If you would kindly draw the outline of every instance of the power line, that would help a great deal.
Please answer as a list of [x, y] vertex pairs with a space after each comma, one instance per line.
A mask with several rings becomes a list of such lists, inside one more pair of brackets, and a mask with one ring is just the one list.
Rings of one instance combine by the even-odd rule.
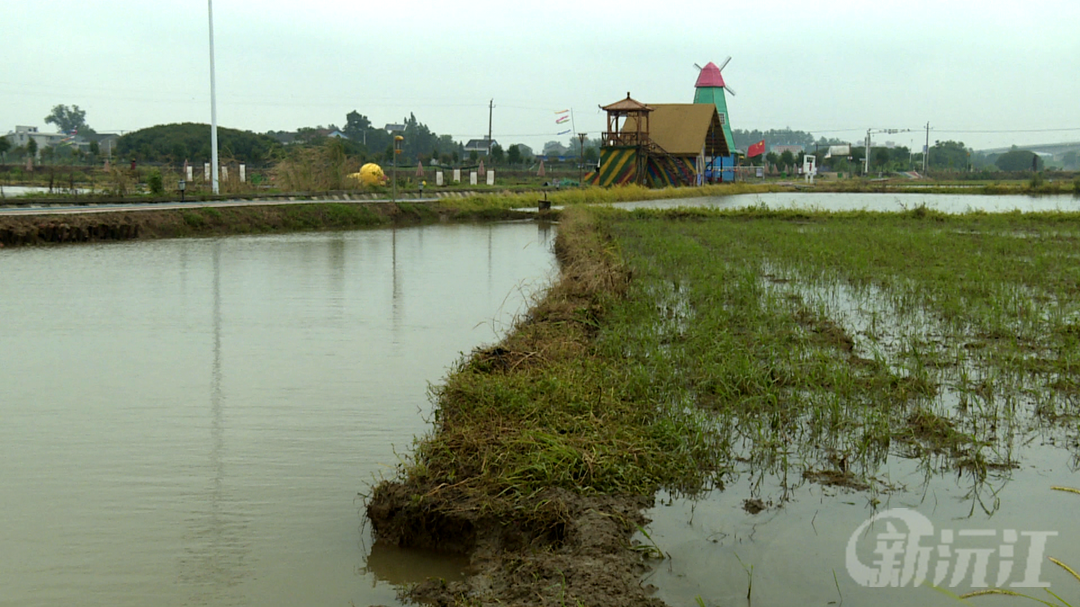
[[935, 128], [931, 129], [937, 132], [944, 133], [998, 134], [1019, 133], [1057, 132], [1061, 132], [1080, 131], [1080, 127], [1074, 128], [1031, 129], [999, 130], [960, 130]]

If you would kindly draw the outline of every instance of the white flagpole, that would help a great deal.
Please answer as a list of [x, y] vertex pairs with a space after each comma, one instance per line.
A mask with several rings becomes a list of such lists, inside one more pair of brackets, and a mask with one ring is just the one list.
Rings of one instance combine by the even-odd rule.
[[212, 0], [208, 0], [209, 28], [210, 70], [211, 96], [211, 114], [212, 124], [211, 137], [212, 159], [211, 163], [212, 175], [212, 190], [214, 194], [219, 194], [219, 171], [216, 102], [215, 68], [214, 49], [214, 34], [212, 8]]

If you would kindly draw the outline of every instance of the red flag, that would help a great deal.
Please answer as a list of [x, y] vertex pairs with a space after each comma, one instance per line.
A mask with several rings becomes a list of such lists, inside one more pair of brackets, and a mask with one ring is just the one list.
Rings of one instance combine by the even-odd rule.
[[750, 145], [747, 153], [747, 157], [750, 158], [764, 154], [765, 150], [765, 141], [761, 140], [760, 142]]

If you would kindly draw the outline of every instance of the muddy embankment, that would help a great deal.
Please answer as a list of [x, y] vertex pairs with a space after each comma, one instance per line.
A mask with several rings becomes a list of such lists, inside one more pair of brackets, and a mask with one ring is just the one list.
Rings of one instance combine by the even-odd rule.
[[650, 462], [659, 446], [649, 441], [656, 433], [648, 412], [620, 400], [613, 387], [621, 378], [602, 378], [603, 366], [592, 363], [599, 319], [605, 315], [605, 302], [625, 291], [631, 276], [593, 229], [578, 226], [580, 212], [562, 214], [556, 246], [561, 276], [510, 335], [497, 345], [472, 353], [435, 389], [436, 419], [434, 431], [420, 443], [395, 480], [379, 482], [366, 497], [366, 510], [378, 542], [467, 554], [471, 565], [466, 579], [460, 582], [428, 581], [408, 590], [408, 598], [438, 605], [573, 605], [652, 607], [663, 605], [642, 583], [652, 548], [631, 545], [632, 534], [647, 522], [641, 511], [653, 504]]
[[489, 220], [523, 218], [531, 215], [503, 209], [462, 210], [434, 203], [383, 203], [338, 203], [194, 208], [190, 209], [0, 216], [0, 247], [7, 247], [70, 243], [122, 241], [143, 239], [273, 233], [313, 230], [352, 229], [395, 225], [412, 225], [445, 221]]

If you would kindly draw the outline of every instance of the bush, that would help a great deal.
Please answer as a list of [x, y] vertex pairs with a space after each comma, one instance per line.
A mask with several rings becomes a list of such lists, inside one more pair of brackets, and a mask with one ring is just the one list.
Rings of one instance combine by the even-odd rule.
[[147, 178], [147, 185], [152, 195], [159, 196], [164, 195], [164, 187], [162, 173], [156, 169], [150, 172]]

